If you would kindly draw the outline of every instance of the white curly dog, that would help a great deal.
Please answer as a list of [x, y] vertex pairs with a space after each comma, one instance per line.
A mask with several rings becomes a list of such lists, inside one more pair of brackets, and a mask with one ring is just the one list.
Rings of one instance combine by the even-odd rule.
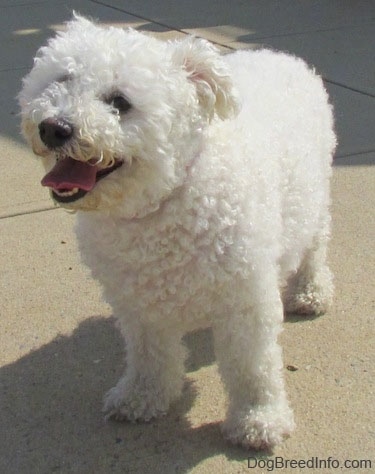
[[220, 373], [230, 398], [223, 430], [226, 438], [247, 448], [270, 449], [291, 432], [294, 424], [284, 388], [282, 354], [277, 339], [283, 320], [283, 310], [306, 314], [323, 313], [332, 297], [332, 278], [326, 263], [326, 249], [330, 231], [329, 182], [335, 141], [332, 112], [322, 81], [301, 59], [269, 51], [240, 51], [224, 56], [205, 40], [189, 37], [181, 41], [163, 42], [130, 29], [103, 28], [77, 15], [61, 33], [38, 51], [32, 71], [25, 77], [19, 98], [22, 112], [22, 129], [35, 154], [40, 156], [47, 172], [41, 183], [50, 188], [53, 199], [65, 208], [77, 211], [77, 233], [83, 260], [103, 286], [105, 298], [112, 306], [126, 342], [127, 364], [125, 374], [105, 398], [106, 415], [129, 420], [147, 420], [165, 414], [172, 401], [180, 395], [183, 382], [185, 349], [181, 341], [184, 332], [212, 325]]

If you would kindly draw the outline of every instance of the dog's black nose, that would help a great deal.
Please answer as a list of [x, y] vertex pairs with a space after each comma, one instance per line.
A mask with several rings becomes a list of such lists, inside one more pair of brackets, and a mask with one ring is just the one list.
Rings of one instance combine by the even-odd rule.
[[56, 118], [48, 118], [39, 123], [39, 131], [40, 137], [44, 144], [51, 148], [57, 148], [64, 145], [73, 135], [73, 127], [69, 123], [62, 119]]

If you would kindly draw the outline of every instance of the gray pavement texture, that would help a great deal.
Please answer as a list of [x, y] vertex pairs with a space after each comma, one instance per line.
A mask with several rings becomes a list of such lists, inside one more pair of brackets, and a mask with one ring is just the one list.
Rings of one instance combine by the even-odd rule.
[[[374, 356], [375, 352], [374, 319], [375, 76], [375, 2], [371, 0], [288, 0], [242, 1], [194, 0], [187, 2], [164, 0], [124, 1], [0, 0], [0, 153], [1, 159], [0, 190], [0, 302], [0, 472], [5, 474], [68, 473], [215, 473], [279, 472], [375, 472]], [[210, 39], [225, 50], [263, 45], [302, 56], [322, 74], [335, 107], [339, 145], [335, 162], [332, 186], [333, 237], [330, 248], [330, 262], [336, 278], [336, 298], [330, 313], [316, 319], [287, 318], [281, 340], [284, 351], [285, 375], [298, 426], [292, 436], [266, 458], [225, 444], [218, 429], [225, 410], [225, 397], [218, 374], [209, 330], [188, 335], [185, 342], [191, 351], [183, 396], [164, 419], [142, 425], [111, 422], [105, 423], [101, 411], [102, 396], [119, 378], [124, 350], [109, 309], [100, 298], [100, 291], [80, 263], [73, 232], [74, 216], [54, 207], [45, 190], [38, 184], [43, 172], [20, 137], [18, 110], [15, 98], [37, 48], [70, 17], [72, 9], [108, 24], [129, 25], [166, 39], [191, 33]], [[315, 467], [271, 465], [277, 459], [303, 461], [315, 459]], [[248, 457], [258, 456], [248, 464]]]

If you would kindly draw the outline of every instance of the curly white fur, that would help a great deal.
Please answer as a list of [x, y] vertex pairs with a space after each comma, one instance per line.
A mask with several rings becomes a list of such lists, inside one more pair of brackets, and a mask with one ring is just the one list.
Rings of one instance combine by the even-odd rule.
[[[223, 57], [205, 40], [188, 37], [184, 41], [164, 43], [133, 30], [105, 29], [79, 17], [67, 24], [67, 31], [59, 34], [38, 52], [33, 70], [26, 76], [20, 97], [23, 130], [35, 153], [42, 156], [47, 172], [65, 155], [83, 162], [102, 160], [96, 166], [102, 170], [120, 159], [124, 164], [96, 184], [90, 192], [65, 207], [77, 210], [77, 232], [83, 259], [103, 286], [105, 298], [111, 303], [126, 342], [127, 364], [125, 375], [107, 395], [104, 408], [108, 415], [133, 420], [148, 420], [166, 412], [171, 402], [180, 395], [184, 370], [185, 350], [180, 340], [185, 331], [212, 324], [221, 375], [229, 395], [229, 409], [222, 429], [227, 438], [248, 448], [271, 448], [293, 429], [293, 417], [286, 398], [282, 374], [282, 355], [276, 340], [283, 320], [283, 298], [287, 310], [318, 314], [325, 310], [332, 296], [332, 278], [326, 264], [326, 248], [329, 235], [329, 183], [331, 158], [335, 147], [332, 112], [321, 79], [300, 60], [287, 55], [268, 51], [240, 51]], [[74, 136], [62, 146], [53, 150], [42, 142], [38, 124], [51, 117], [63, 118], [73, 125]], [[117, 113], [105, 100], [115, 91], [124, 95], [132, 106], [126, 114]]]

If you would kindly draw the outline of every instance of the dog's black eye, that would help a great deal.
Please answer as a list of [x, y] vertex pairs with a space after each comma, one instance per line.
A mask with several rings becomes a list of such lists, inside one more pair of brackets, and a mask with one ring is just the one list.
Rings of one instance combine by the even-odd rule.
[[131, 105], [127, 99], [124, 96], [120, 95], [114, 95], [107, 100], [107, 103], [110, 105], [120, 113], [122, 114], [127, 112], [131, 107]]
[[68, 82], [71, 78], [72, 80], [72, 76], [69, 74], [64, 74], [62, 75], [56, 79], [56, 82], [61, 83]]

